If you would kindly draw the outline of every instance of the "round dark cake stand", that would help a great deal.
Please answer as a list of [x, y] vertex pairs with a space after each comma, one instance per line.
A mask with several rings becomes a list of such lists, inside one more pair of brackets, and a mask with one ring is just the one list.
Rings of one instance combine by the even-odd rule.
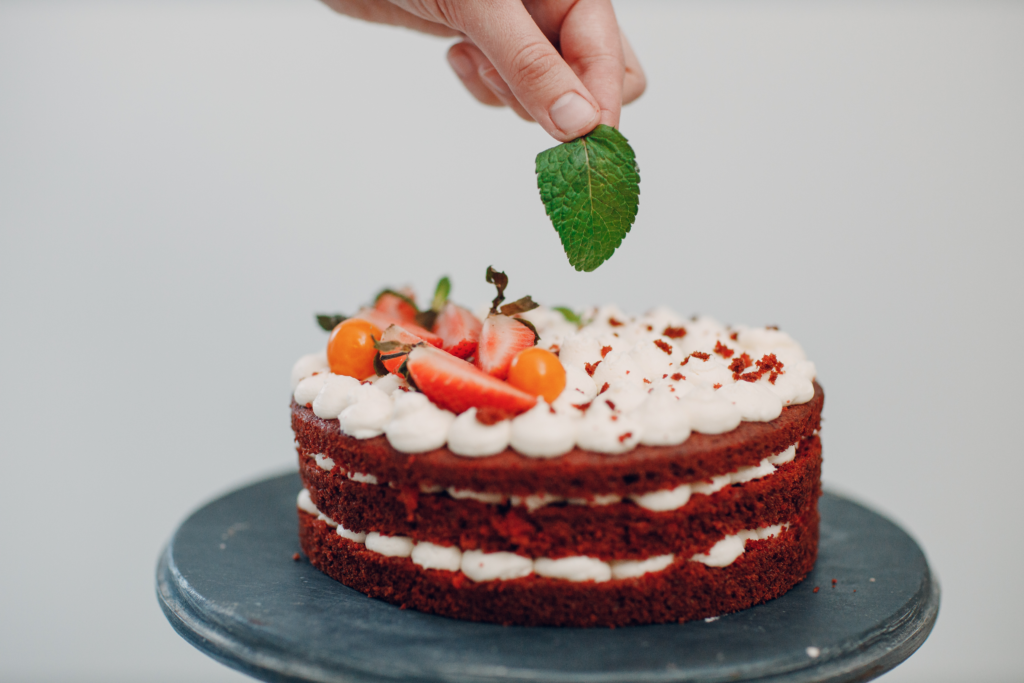
[[265, 681], [426, 682], [639, 682], [768, 680], [773, 682], [864, 681], [875, 678], [909, 657], [927, 639], [937, 617], [940, 590], [919, 547], [902, 529], [879, 515], [837, 495], [825, 494], [821, 500], [821, 539], [818, 563], [808, 578], [782, 597], [739, 613], [690, 623], [606, 629], [510, 627], [461, 621], [401, 609], [344, 587], [293, 555], [298, 551], [296, 496], [302, 486], [294, 472], [249, 485], [210, 503], [190, 516], [173, 535], [157, 567], [157, 594], [164, 613], [177, 632], [197, 648], [226, 665]]

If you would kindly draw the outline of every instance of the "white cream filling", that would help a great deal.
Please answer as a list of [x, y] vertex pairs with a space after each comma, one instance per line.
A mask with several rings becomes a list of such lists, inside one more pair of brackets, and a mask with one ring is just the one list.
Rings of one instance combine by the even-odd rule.
[[459, 548], [452, 546], [443, 546], [427, 542], [420, 542], [415, 544], [410, 557], [414, 563], [426, 569], [433, 569], [451, 571], [459, 571], [461, 566], [462, 552]]
[[730, 565], [744, 552], [746, 541], [751, 540], [763, 540], [779, 534], [790, 526], [787, 522], [779, 525], [774, 525], [758, 529], [746, 530], [728, 536], [717, 542], [708, 552], [693, 555], [690, 560], [714, 567], [722, 567]]
[[311, 515], [316, 516], [318, 520], [325, 521], [331, 527], [338, 527], [337, 522], [320, 512], [315, 506], [312, 501], [308, 490], [304, 489], [298, 494], [297, 506], [299, 509]]
[[[485, 552], [478, 550], [463, 551], [457, 547], [415, 541], [407, 536], [388, 536], [375, 532], [363, 533], [350, 531], [319, 512], [312, 502], [308, 490], [304, 489], [297, 496], [297, 508], [334, 527], [340, 537], [365, 545], [366, 549], [390, 557], [409, 558], [420, 567], [454, 572], [459, 571], [475, 582], [518, 579], [534, 573], [543, 577], [576, 582], [588, 581], [601, 582], [634, 578], [663, 571], [676, 562], [676, 554], [654, 556], [641, 560], [623, 560], [607, 562], [589, 556], [575, 556], [555, 559], [545, 558], [534, 559], [510, 552]], [[747, 540], [763, 540], [779, 535], [789, 527], [789, 522], [756, 529], [749, 529], [724, 537], [705, 553], [694, 554], [688, 561], [698, 562], [711, 567], [726, 567], [744, 553]]]
[[503, 552], [485, 553], [479, 550], [463, 551], [460, 566], [462, 573], [475, 582], [481, 582], [495, 580], [511, 580], [524, 577], [533, 573], [533, 560], [515, 553]]
[[[816, 368], [796, 342], [785, 333], [767, 328], [727, 327], [710, 318], [685, 319], [663, 307], [633, 318], [611, 305], [585, 312], [586, 325], [576, 328], [555, 311], [541, 307], [522, 315], [539, 329], [541, 348], [559, 347], [559, 357], [566, 371], [566, 388], [550, 407], [544, 402], [516, 418], [487, 426], [440, 409], [393, 374], [366, 384], [331, 374], [323, 351], [301, 357], [292, 370], [293, 397], [301, 405], [311, 405], [315, 414], [324, 419], [339, 419], [343, 432], [361, 440], [383, 434], [397, 451], [417, 454], [447, 445], [452, 452], [465, 457], [487, 457], [511, 448], [528, 457], [553, 458], [578, 448], [611, 454], [627, 452], [638, 445], [663, 446], [683, 443], [691, 433], [720, 434], [734, 430], [742, 421], [776, 420], [784, 406], [805, 403], [813, 397]], [[730, 366], [746, 352], [753, 364], [741, 373], [752, 379], [758, 371], [756, 362], [773, 353], [784, 366], [773, 382], [769, 371], [753, 382], [735, 378]], [[683, 337], [668, 327], [686, 329]]]
[[581, 556], [575, 556], [557, 559], [541, 558], [534, 560], [534, 572], [540, 576], [576, 582], [587, 581], [603, 582], [608, 581], [612, 578], [612, 570], [610, 564], [593, 557]]
[[642, 560], [627, 560], [613, 561], [611, 564], [611, 570], [612, 578], [617, 579], [635, 578], [649, 573], [653, 573], [661, 571], [667, 568], [675, 562], [675, 554], [667, 554], [665, 555], [656, 556]]
[[461, 500], [464, 499], [471, 499], [482, 503], [491, 504], [500, 504], [504, 502], [505, 496], [499, 493], [484, 493], [468, 490], [464, 490], [453, 488], [447, 488], [448, 495], [455, 499]]
[[366, 534], [365, 544], [367, 549], [389, 557], [408, 557], [413, 553], [414, 542], [411, 538], [404, 536], [389, 536], [383, 535], [377, 532], [370, 532]]

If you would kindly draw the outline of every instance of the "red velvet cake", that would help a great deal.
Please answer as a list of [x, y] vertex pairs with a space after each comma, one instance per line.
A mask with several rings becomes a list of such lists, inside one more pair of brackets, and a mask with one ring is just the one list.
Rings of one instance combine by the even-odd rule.
[[429, 310], [419, 311], [409, 293], [388, 291], [350, 319], [322, 315], [320, 324], [333, 331], [326, 352], [303, 357], [293, 370], [292, 420], [304, 489], [298, 497], [300, 542], [312, 565], [349, 587], [400, 606], [462, 619], [521, 625], [614, 626], [682, 621], [734, 612], [782, 595], [809, 574], [817, 555], [821, 457], [819, 430], [824, 395], [799, 345], [775, 328], [726, 327], [708, 318], [683, 319], [664, 308], [633, 318], [610, 306], [577, 313], [539, 307], [528, 297], [502, 307], [504, 277], [488, 270], [499, 291], [488, 315], [478, 316], [447, 301], [447, 280], [443, 280]]

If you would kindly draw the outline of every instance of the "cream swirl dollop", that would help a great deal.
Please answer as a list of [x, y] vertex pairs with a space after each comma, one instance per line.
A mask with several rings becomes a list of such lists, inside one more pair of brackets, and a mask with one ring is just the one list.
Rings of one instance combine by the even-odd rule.
[[454, 419], [450, 428], [447, 439], [449, 449], [455, 454], [470, 457], [478, 457], [492, 455], [503, 452], [510, 445], [512, 430], [512, 422], [508, 420], [502, 420], [490, 425], [485, 425], [477, 420], [477, 408], [471, 408]]
[[397, 450], [409, 453], [418, 453], [440, 448], [446, 443], [450, 427], [456, 416], [449, 411], [438, 408], [424, 395], [420, 393], [398, 391], [394, 399], [393, 418], [384, 426], [384, 432], [390, 444]]
[[556, 457], [565, 454], [574, 448], [577, 441], [578, 419], [571, 416], [554, 411], [542, 398], [533, 408], [512, 420], [510, 442], [513, 448], [518, 452], [529, 457], [540, 458]]
[[351, 393], [352, 403], [337, 416], [343, 432], [358, 439], [371, 438], [382, 434], [391, 417], [393, 410], [392, 402], [389, 396], [379, 388], [371, 384], [357, 386]]

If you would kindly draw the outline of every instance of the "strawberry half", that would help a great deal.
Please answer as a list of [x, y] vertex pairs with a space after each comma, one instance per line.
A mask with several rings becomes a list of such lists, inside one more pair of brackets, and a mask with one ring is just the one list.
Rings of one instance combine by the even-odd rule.
[[[380, 342], [387, 342], [391, 341], [400, 343], [411, 347], [424, 342], [423, 339], [411, 333], [399, 325], [392, 325], [383, 332]], [[394, 374], [404, 377], [402, 373], [398, 371], [400, 366], [405, 362], [407, 354], [400, 351], [392, 352], [381, 352], [381, 362], [388, 371]]]
[[503, 380], [507, 377], [510, 364], [514, 356], [520, 351], [535, 346], [537, 336], [533, 329], [517, 319], [506, 315], [489, 315], [483, 323], [475, 359], [476, 365], [487, 374]]
[[471, 357], [477, 349], [482, 327], [481, 321], [469, 311], [448, 301], [440, 311], [434, 324], [433, 331], [443, 339], [442, 349], [459, 358], [465, 359]]
[[530, 409], [536, 404], [537, 398], [483, 372], [470, 363], [452, 355], [428, 346], [417, 346], [408, 355], [406, 367], [416, 387], [434, 403], [440, 407], [459, 414], [473, 407], [480, 409], [486, 408], [511, 417]]
[[353, 317], [365, 320], [372, 323], [380, 329], [385, 330], [392, 325], [397, 325], [431, 345], [440, 348], [444, 342], [441, 337], [413, 323], [375, 309], [364, 308]]
[[414, 323], [418, 310], [413, 301], [411, 292], [407, 291], [395, 292], [386, 290], [377, 297], [374, 305], [374, 309], [380, 312], [406, 322]]

